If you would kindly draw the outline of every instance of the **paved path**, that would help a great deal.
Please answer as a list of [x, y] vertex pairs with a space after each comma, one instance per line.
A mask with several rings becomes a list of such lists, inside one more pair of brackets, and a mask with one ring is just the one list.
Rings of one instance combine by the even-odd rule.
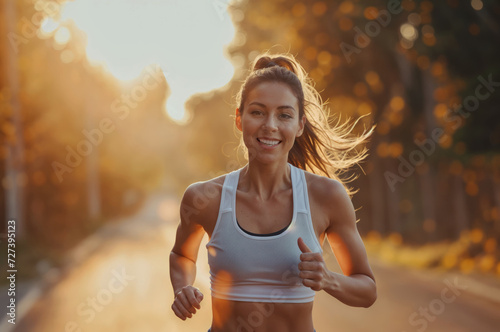
[[[370, 262], [376, 277], [378, 293], [378, 298], [375, 304], [369, 308], [355, 308], [346, 306], [339, 302], [332, 299], [324, 292], [317, 295], [314, 310], [314, 321], [318, 331], [337, 331], [360, 332], [368, 331], [407, 332], [415, 331], [440, 332], [500, 332], [500, 288], [481, 288], [477, 281], [469, 277], [452, 273], [442, 273], [427, 271], [416, 271], [387, 265], [371, 257]], [[496, 300], [490, 300], [490, 294], [495, 294]], [[327, 262], [331, 265], [337, 265], [331, 262]], [[486, 290], [490, 293], [484, 294]]]
[[[72, 265], [63, 272], [54, 274], [52, 284], [36, 298], [29, 303], [29, 308], [11, 331], [18, 332], [67, 332], [71, 331], [88, 332], [185, 332], [206, 331], [211, 322], [211, 306], [205, 245], [208, 238], [203, 240], [199, 255], [197, 285], [205, 295], [201, 310], [190, 320], [182, 321], [175, 317], [170, 308], [173, 298], [168, 269], [169, 252], [173, 243], [176, 225], [177, 203], [156, 195], [137, 216], [112, 225], [107, 226], [72, 253]], [[350, 331], [400, 332], [421, 331], [468, 331], [495, 332], [500, 330], [500, 296], [495, 297], [499, 289], [490, 287], [482, 289], [480, 284], [465, 276], [432, 272], [413, 271], [388, 265], [372, 258], [371, 263], [377, 278], [378, 292], [378, 301], [371, 308], [354, 308], [346, 306], [323, 292], [317, 294], [314, 307], [314, 322], [318, 332]], [[327, 254], [328, 265], [335, 269], [334, 256]]]

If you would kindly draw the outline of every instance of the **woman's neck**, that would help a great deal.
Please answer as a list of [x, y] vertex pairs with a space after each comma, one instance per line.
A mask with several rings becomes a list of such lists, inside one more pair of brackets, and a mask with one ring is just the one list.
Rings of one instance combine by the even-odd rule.
[[242, 191], [255, 193], [255, 194], [259, 199], [264, 201], [268, 200], [278, 193], [291, 187], [291, 170], [288, 165], [287, 161], [276, 163], [263, 164], [255, 161], [249, 163], [241, 170], [239, 183], [239, 187]]

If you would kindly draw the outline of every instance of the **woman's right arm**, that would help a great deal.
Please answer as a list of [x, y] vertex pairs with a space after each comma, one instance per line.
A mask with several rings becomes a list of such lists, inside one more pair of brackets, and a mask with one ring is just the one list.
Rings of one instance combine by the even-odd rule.
[[175, 298], [171, 308], [177, 316], [182, 319], [191, 318], [192, 314], [196, 313], [196, 309], [200, 309], [200, 303], [203, 298], [203, 294], [193, 285], [196, 277], [196, 263], [199, 247], [205, 231], [200, 221], [202, 214], [203, 206], [197, 206], [196, 201], [198, 193], [202, 192], [199, 187], [203, 185], [198, 183], [192, 185], [187, 188], [183, 196], [180, 207], [180, 222], [177, 229], [175, 243], [170, 254], [170, 276]]

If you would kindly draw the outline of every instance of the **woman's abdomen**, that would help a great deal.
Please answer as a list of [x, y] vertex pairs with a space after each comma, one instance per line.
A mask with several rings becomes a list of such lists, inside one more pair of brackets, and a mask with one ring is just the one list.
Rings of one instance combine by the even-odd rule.
[[278, 331], [283, 332], [313, 332], [312, 314], [313, 302], [299, 303], [248, 302], [224, 300], [212, 297], [212, 309], [213, 315], [212, 332], [274, 332]]

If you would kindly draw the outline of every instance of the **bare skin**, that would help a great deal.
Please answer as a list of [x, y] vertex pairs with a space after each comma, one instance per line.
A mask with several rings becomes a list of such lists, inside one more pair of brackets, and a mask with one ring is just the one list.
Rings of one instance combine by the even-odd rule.
[[[296, 103], [282, 84], [262, 83], [256, 93], [250, 96], [248, 103], [257, 100], [262, 111], [251, 113], [252, 107], [246, 108], [241, 117], [237, 110], [236, 125], [244, 134], [244, 141], [253, 157], [241, 171], [236, 194], [236, 217], [241, 226], [251, 232], [264, 234], [277, 231], [288, 225], [292, 217], [293, 205], [291, 176], [286, 157], [294, 138], [302, 133], [303, 122], [298, 116]], [[313, 253], [299, 237], [297, 244], [302, 252], [298, 268], [304, 285], [316, 291], [324, 291], [347, 305], [361, 307], [370, 307], [376, 301], [376, 289], [374, 276], [369, 264], [364, 246], [357, 230], [354, 208], [342, 184], [338, 181], [306, 172], [306, 179], [314, 231], [320, 243], [327, 239], [344, 274], [335, 273], [327, 269], [321, 253]], [[181, 220], [177, 230], [176, 240], [170, 256], [170, 274], [175, 296], [172, 309], [177, 316], [184, 320], [193, 316], [199, 308], [204, 295], [193, 284], [195, 279], [197, 254], [204, 233], [211, 237], [216, 223], [225, 175], [211, 180], [193, 184], [185, 191], [181, 204]], [[212, 297], [212, 332], [222, 332], [247, 331], [252, 313], [259, 312], [266, 318], [256, 326], [251, 325], [254, 332], [282, 331], [287, 332], [313, 332], [312, 311], [313, 303], [258, 303], [222, 300]], [[276, 147], [263, 146], [258, 137], [263, 137], [280, 140]], [[292, 120], [283, 116], [283, 112], [289, 112]]]

